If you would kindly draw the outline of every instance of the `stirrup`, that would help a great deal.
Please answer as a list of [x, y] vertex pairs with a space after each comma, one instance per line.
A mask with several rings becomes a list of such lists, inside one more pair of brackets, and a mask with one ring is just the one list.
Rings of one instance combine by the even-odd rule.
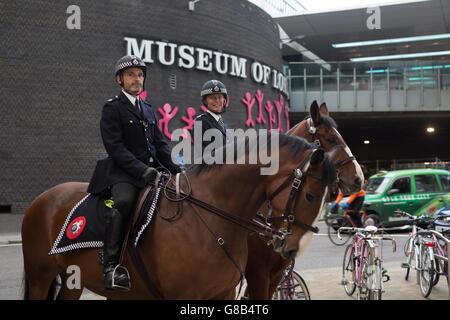
[[[131, 288], [130, 276], [128, 271], [127, 268], [118, 264], [114, 269], [112, 272], [112, 287], [114, 290], [116, 289], [124, 291], [129, 291]], [[120, 285], [115, 283], [115, 275], [117, 270], [119, 270], [123, 272], [127, 275], [128, 281], [129, 282], [125, 285]]]

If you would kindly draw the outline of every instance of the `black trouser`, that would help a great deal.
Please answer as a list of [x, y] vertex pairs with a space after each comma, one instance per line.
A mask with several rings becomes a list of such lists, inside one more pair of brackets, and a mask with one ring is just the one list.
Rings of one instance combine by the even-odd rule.
[[122, 182], [124, 183], [117, 183], [111, 187], [111, 194], [114, 201], [114, 208], [119, 211], [125, 224], [127, 223], [131, 213], [134, 208], [136, 200], [139, 194], [140, 189], [129, 183]]

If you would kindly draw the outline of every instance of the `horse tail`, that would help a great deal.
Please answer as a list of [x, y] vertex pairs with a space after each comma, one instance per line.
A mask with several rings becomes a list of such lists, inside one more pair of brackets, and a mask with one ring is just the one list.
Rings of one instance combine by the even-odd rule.
[[25, 300], [30, 300], [29, 291], [28, 281], [27, 278], [25, 270], [23, 273], [22, 282], [22, 299]]

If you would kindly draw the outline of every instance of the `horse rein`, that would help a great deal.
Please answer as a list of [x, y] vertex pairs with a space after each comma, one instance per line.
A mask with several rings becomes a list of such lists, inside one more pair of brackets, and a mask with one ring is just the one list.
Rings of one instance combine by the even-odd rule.
[[[288, 224], [287, 229], [284, 233], [283, 237], [290, 233], [292, 224], [296, 225], [304, 230], [313, 232], [314, 233], [318, 233], [319, 229], [317, 227], [306, 224], [296, 219], [294, 215], [295, 204], [299, 194], [303, 186], [303, 177], [310, 176], [320, 181], [323, 179], [308, 172], [312, 155], [316, 149], [314, 149], [300, 164], [294, 171], [293, 174], [289, 175], [279, 187], [268, 197], [269, 207], [269, 213], [266, 221], [269, 225], [277, 220], [287, 221]], [[278, 194], [287, 187], [292, 179], [291, 189], [285, 208], [283, 215], [278, 217], [272, 217], [272, 211], [273, 211], [271, 203]]]
[[[323, 178], [308, 172], [310, 165], [310, 160], [315, 148], [302, 161], [299, 165], [268, 198], [270, 214], [270, 217], [266, 219], [266, 223], [261, 223], [254, 220], [249, 220], [234, 214], [231, 214], [214, 206], [204, 202], [193, 196], [180, 191], [178, 187], [175, 189], [166, 185], [165, 190], [174, 195], [181, 196], [183, 200], [186, 200], [222, 218], [238, 225], [250, 231], [258, 233], [262, 237], [273, 239], [274, 237], [283, 238], [286, 236], [286, 231], [280, 230], [275, 230], [270, 225], [274, 220], [279, 219], [288, 222], [288, 232], [290, 232], [292, 223], [308, 231], [318, 233], [319, 229], [304, 223], [295, 219], [294, 212], [296, 201], [303, 186], [304, 177], [309, 176], [321, 181]], [[285, 207], [284, 214], [279, 217], [271, 217], [272, 208], [271, 201], [282, 191], [288, 186], [292, 179], [293, 180], [290, 193]], [[169, 201], [177, 201], [173, 199], [168, 198]]]
[[[261, 237], [271, 238], [275, 235], [279, 235], [279, 231], [274, 231], [271, 227], [254, 221], [243, 218], [238, 215], [229, 213], [225, 211], [207, 203], [191, 195], [175, 189], [166, 185], [164, 188], [169, 193], [180, 196], [185, 200], [193, 204], [226, 220], [236, 224], [250, 231], [258, 233]], [[171, 198], [166, 197], [169, 201], [173, 202], [178, 201]]]

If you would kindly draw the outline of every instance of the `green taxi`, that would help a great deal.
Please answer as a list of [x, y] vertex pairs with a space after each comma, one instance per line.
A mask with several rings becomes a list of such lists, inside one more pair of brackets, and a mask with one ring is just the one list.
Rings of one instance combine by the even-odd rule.
[[409, 169], [386, 172], [385, 170], [370, 177], [365, 188], [366, 192], [364, 203], [367, 214], [382, 223], [386, 227], [397, 227], [405, 224], [406, 218], [402, 217], [395, 217], [393, 214], [395, 210], [399, 209], [415, 215], [427, 214], [431, 215], [437, 210], [442, 207], [450, 204], [450, 171], [437, 169]]

